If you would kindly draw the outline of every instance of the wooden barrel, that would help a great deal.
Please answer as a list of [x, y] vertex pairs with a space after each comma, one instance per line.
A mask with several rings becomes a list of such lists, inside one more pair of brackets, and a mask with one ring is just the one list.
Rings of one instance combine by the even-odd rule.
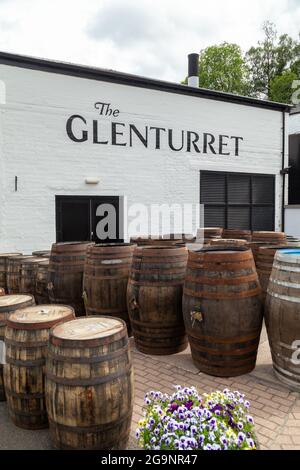
[[265, 308], [265, 318], [275, 374], [281, 381], [289, 386], [293, 389], [300, 391], [300, 356], [299, 352], [300, 348], [300, 249], [285, 249], [278, 251], [275, 255], [274, 262], [266, 297]]
[[122, 320], [111, 317], [99, 317], [93, 316], [72, 321], [51, 330], [49, 351], [46, 370], [46, 401], [52, 440], [57, 449], [83, 449], [98, 450], [125, 449], [129, 439], [133, 402], [133, 376], [126, 324]]
[[21, 260], [20, 265], [20, 285], [19, 292], [23, 294], [31, 294], [35, 296], [36, 275], [38, 263], [44, 260], [44, 258], [38, 257], [32, 257]]
[[212, 239], [221, 239], [222, 237], [223, 232], [223, 228], [217, 227], [209, 227], [207, 228], [201, 228], [197, 230], [196, 244], [197, 243], [201, 243], [202, 241], [205, 245], [209, 245]]
[[129, 335], [131, 331], [130, 323], [127, 308], [126, 294], [129, 275], [132, 262], [133, 251], [136, 245], [123, 243], [118, 243], [114, 244], [104, 244], [92, 245], [87, 252], [84, 270], [83, 286], [86, 315], [100, 315], [111, 316], [123, 319], [126, 323]]
[[0, 288], [0, 296], [4, 296], [5, 295], [5, 291], [4, 288]]
[[252, 240], [252, 232], [249, 230], [228, 229], [227, 229], [224, 229], [223, 234], [223, 238], [228, 239], [241, 239], [245, 240], [249, 242]]
[[[267, 247], [271, 247], [277, 245], [277, 243], [275, 242], [262, 242], [257, 241], [253, 242], [253, 241], [249, 243], [249, 246], [252, 251], [254, 259], [256, 265], [257, 267], [258, 256], [260, 248]], [[285, 245], [284, 241], [283, 243], [279, 245]]]
[[19, 256], [22, 254], [20, 253], [0, 253], [0, 287], [5, 289], [6, 291], [7, 289], [7, 268], [8, 260], [10, 257]]
[[251, 250], [243, 248], [210, 248], [194, 252], [189, 252], [183, 300], [183, 307], [184, 319], [194, 363], [202, 372], [219, 377], [232, 377], [248, 373], [254, 370], [262, 325], [263, 314], [260, 296], [261, 291]]
[[48, 289], [50, 302], [54, 303], [70, 305], [74, 308], [77, 317], [85, 315], [84, 301], [82, 296], [83, 292], [82, 286], [83, 282], [83, 276], [85, 259], [87, 250], [91, 243], [87, 242], [73, 242], [69, 243], [63, 243], [53, 244], [50, 258], [48, 280], [49, 278]]
[[246, 240], [240, 239], [225, 239], [221, 238], [223, 239], [212, 239], [210, 245], [213, 246], [236, 247], [247, 247], [248, 243]]
[[8, 407], [10, 416], [15, 425], [27, 429], [40, 429], [48, 426], [47, 414], [45, 404], [45, 390], [44, 383], [46, 358], [48, 351], [49, 329], [58, 324], [75, 318], [74, 312], [71, 307], [59, 305], [46, 305], [44, 306], [34, 306], [16, 311], [9, 316], [5, 333], [6, 361], [4, 368], [4, 381]]
[[[267, 289], [269, 284], [269, 280], [272, 271], [274, 258], [277, 251], [280, 250], [289, 248], [290, 246], [288, 243], [287, 245], [269, 246], [262, 246], [258, 248], [256, 264], [258, 276], [259, 276], [260, 283], [262, 290], [264, 300], [267, 293]], [[300, 249], [300, 242], [298, 246]]]
[[279, 244], [286, 243], [286, 234], [283, 232], [262, 231], [261, 231], [254, 231], [252, 234], [252, 241], [255, 242], [259, 242], [275, 244]]
[[51, 252], [50, 250], [44, 250], [42, 251], [38, 251], [32, 252], [32, 255], [38, 257], [46, 258], [50, 258]]
[[[34, 305], [34, 297], [27, 295], [7, 295], [5, 296], [1, 296], [0, 301], [0, 356], [4, 356], [4, 339], [6, 324], [8, 318], [11, 313], [18, 309], [25, 308], [29, 306]], [[4, 358], [0, 359], [0, 401], [5, 401], [5, 395], [3, 377], [3, 366]]]
[[44, 259], [38, 262], [36, 269], [35, 288], [35, 300], [38, 305], [47, 304], [49, 303], [48, 284], [49, 259]]
[[21, 262], [25, 260], [35, 258], [31, 255], [22, 255], [20, 256], [15, 256], [8, 258], [7, 263], [7, 290], [8, 294], [16, 294], [20, 293], [21, 271]]
[[187, 342], [182, 313], [182, 295], [187, 259], [187, 249], [183, 247], [139, 247], [134, 250], [132, 266], [127, 291], [127, 302], [131, 325], [137, 349], [145, 354], [164, 355], [177, 353], [187, 348]]

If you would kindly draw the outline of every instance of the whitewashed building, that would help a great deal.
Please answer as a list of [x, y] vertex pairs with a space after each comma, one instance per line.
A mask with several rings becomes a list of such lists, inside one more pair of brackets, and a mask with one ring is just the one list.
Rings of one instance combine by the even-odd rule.
[[[45, 249], [53, 242], [80, 239], [97, 239], [95, 228], [101, 215], [96, 211], [100, 203], [112, 203], [120, 213], [124, 211], [124, 200], [129, 208], [133, 203], [152, 204], [205, 204], [205, 225], [258, 230], [283, 229], [283, 209], [287, 199], [287, 188], [283, 169], [288, 166], [288, 135], [286, 123], [290, 109], [285, 105], [263, 101], [101, 69], [8, 54], [0, 52], [0, 251]], [[118, 237], [122, 238], [124, 215], [120, 222]]]

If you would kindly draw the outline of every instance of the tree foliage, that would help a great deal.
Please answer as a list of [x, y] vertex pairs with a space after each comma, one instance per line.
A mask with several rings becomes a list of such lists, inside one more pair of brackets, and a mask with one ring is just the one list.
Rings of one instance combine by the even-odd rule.
[[221, 44], [210, 46], [200, 51], [199, 66], [199, 81], [200, 87], [277, 101], [291, 103], [293, 90], [292, 85], [295, 80], [300, 80], [300, 41], [294, 39], [287, 34], [278, 35], [275, 25], [268, 20], [263, 25], [264, 38], [244, 54], [239, 45], [225, 42]]

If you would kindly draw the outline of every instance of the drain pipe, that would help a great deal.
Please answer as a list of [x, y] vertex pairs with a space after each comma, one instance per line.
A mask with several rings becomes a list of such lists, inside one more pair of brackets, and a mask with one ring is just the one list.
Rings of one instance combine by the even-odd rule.
[[286, 135], [286, 115], [284, 110], [282, 113], [282, 173], [281, 171], [283, 179], [282, 183], [283, 185], [282, 192], [282, 216], [281, 231], [284, 232], [285, 230], [285, 207], [286, 183], [286, 178], [285, 163]]
[[192, 53], [188, 55], [188, 86], [198, 88], [199, 86], [199, 77], [198, 73], [199, 67], [199, 54], [197, 53]]

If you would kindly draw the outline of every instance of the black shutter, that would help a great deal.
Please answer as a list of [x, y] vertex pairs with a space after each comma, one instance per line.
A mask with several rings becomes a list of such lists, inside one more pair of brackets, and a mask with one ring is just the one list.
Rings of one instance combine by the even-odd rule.
[[253, 230], [274, 230], [275, 206], [275, 179], [274, 175], [262, 175], [220, 172], [206, 171], [200, 171], [200, 203], [204, 205], [204, 222], [205, 226], [219, 226], [230, 229]]

